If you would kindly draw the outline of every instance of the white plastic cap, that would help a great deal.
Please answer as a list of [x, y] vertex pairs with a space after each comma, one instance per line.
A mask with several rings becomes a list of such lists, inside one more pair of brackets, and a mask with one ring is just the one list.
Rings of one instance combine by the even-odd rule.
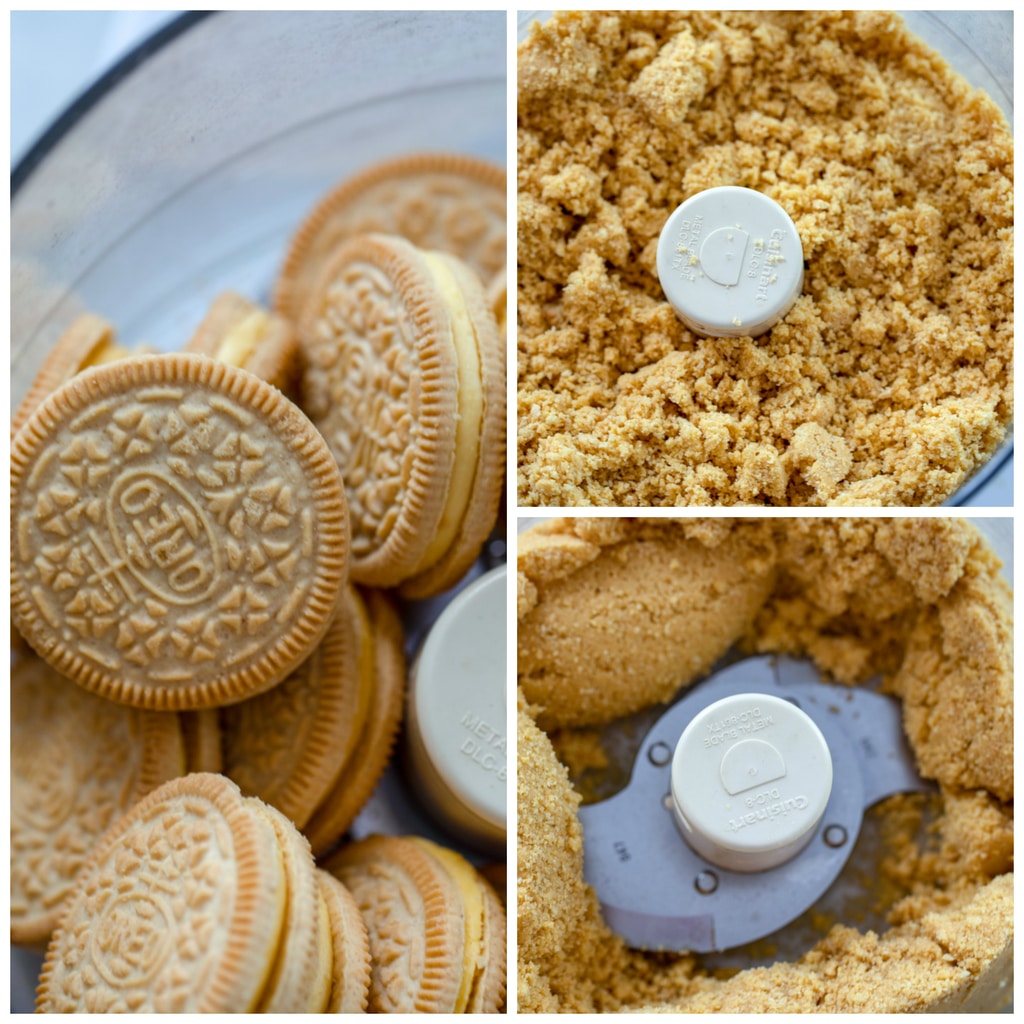
[[773, 696], [751, 693], [724, 698], [708, 706], [689, 723], [676, 746], [671, 769], [672, 808], [683, 836], [692, 848], [709, 862], [733, 871], [760, 871], [776, 866], [794, 857], [810, 839], [826, 807], [832, 787], [832, 760], [824, 737], [812, 720], [792, 703]]
[[801, 293], [803, 282], [803, 255], [800, 239], [792, 220], [782, 207], [764, 194], [744, 187], [724, 186], [704, 190], [684, 202], [669, 218], [660, 236], [657, 252], [657, 270], [664, 293], [682, 321], [694, 332], [711, 337], [758, 336], [769, 329], [788, 312]]
[[426, 637], [412, 667], [407, 705], [406, 738], [407, 766], [415, 789], [439, 821], [465, 842], [494, 853], [505, 853], [506, 837], [507, 738], [506, 733], [506, 570], [504, 565], [489, 572], [460, 591], [445, 608]]

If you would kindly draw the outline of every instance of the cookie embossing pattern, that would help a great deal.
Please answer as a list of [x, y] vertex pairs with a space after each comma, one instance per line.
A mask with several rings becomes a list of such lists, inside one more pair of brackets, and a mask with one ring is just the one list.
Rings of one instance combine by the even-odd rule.
[[411, 318], [386, 273], [367, 262], [354, 261], [339, 270], [335, 284], [329, 289], [311, 353], [317, 372], [310, 376], [309, 412], [327, 440], [345, 479], [352, 525], [352, 549], [354, 557], [366, 557], [388, 538], [408, 488], [419, 428], [419, 389], [412, 386], [415, 334]]
[[[297, 585], [293, 604], [304, 590], [296, 572], [299, 561], [310, 558], [312, 539], [302, 518], [300, 482], [282, 478], [286, 468], [268, 458], [268, 432], [255, 420], [216, 401], [185, 400], [179, 409], [167, 394], [109, 409], [109, 418], [88, 414], [72, 422], [66, 445], [59, 445], [59, 454], [38, 467], [31, 520], [22, 519], [22, 532], [36, 534], [39, 544], [25, 544], [21, 557], [33, 560], [34, 594], [45, 617], [77, 633], [79, 653], [115, 671], [123, 661], [152, 665], [154, 674], [168, 680], [191, 676], [187, 665], [210, 660], [227, 644], [226, 660], [236, 662], [257, 645], [253, 640], [270, 620], [278, 589]], [[104, 478], [113, 479], [105, 501], [96, 495], [94, 484]], [[213, 609], [195, 610], [196, 603], [213, 596]]]
[[[59, 677], [43, 661], [28, 659], [19, 661], [11, 673], [11, 917], [20, 921], [35, 920], [54, 911], [84, 862], [93, 843], [141, 792], [142, 758], [142, 712], [127, 709], [95, 696]], [[103, 738], [102, 745], [82, 746], [71, 731]]]
[[[154, 357], [138, 362], [131, 382], [97, 370], [80, 378], [82, 388], [68, 387], [40, 410], [14, 451], [12, 605], [20, 630], [53, 665], [82, 684], [123, 702], [153, 707], [194, 707], [227, 702], [273, 684], [302, 657], [301, 644], [325, 628], [343, 573], [347, 543], [341, 482], [319, 435], [277, 393], [250, 376], [196, 356], [163, 365]], [[183, 373], [199, 378], [184, 385], [159, 380]]]
[[359, 204], [354, 204], [345, 224], [345, 235], [377, 233], [396, 234], [414, 241], [417, 246], [457, 254], [488, 280], [506, 265], [506, 210], [500, 194], [467, 193], [465, 180], [460, 176], [436, 174], [422, 176], [412, 188], [407, 180], [385, 181], [368, 191]]
[[230, 918], [235, 895], [234, 886], [225, 883], [223, 863], [234, 848], [230, 830], [223, 821], [203, 819], [205, 801], [193, 810], [187, 802], [178, 807], [161, 806], [157, 812], [133, 823], [88, 875], [85, 893], [71, 904], [71, 914], [62, 922], [66, 952], [60, 967], [59, 985], [49, 989], [57, 1011], [64, 996], [74, 1007], [77, 993], [86, 988], [90, 1012], [178, 1012], [194, 1006], [210, 962], [219, 953], [209, 945], [223, 933], [217, 922]]
[[416, 1005], [417, 994], [423, 982], [424, 967], [427, 956], [425, 946], [425, 912], [423, 895], [404, 871], [384, 862], [376, 862], [368, 870], [368, 876], [346, 876], [342, 879], [352, 889], [364, 917], [370, 922], [372, 961], [378, 1012], [406, 1012]]

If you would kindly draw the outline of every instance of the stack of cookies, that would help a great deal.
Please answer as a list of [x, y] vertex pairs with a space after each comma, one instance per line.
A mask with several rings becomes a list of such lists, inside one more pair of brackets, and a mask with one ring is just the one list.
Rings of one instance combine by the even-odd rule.
[[12, 942], [49, 949], [37, 997], [40, 1010], [498, 1012], [505, 1000], [505, 917], [493, 888], [460, 854], [412, 837], [346, 842], [346, 834], [389, 762], [403, 711], [406, 664], [401, 601], [437, 596], [463, 578], [495, 526], [504, 481], [505, 428], [504, 294], [505, 172], [468, 158], [424, 155], [376, 167], [332, 191], [294, 237], [269, 309], [232, 292], [219, 296], [180, 354], [132, 352], [117, 344], [114, 325], [90, 314], [74, 321], [14, 417], [12, 428]]
[[449, 588], [468, 570], [494, 524], [505, 473], [505, 345], [494, 310], [502, 304], [505, 257], [505, 175], [491, 166], [465, 158], [421, 156], [374, 168], [327, 195], [297, 232], [274, 293], [276, 312], [297, 322], [303, 358], [302, 405], [325, 438], [345, 478], [352, 525], [352, 579], [371, 586], [399, 588], [404, 597], [425, 598]]

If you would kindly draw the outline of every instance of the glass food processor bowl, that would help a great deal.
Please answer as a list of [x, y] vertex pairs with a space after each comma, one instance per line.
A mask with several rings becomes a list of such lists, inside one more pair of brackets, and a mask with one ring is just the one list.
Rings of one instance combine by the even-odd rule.
[[[92, 311], [115, 324], [120, 344], [175, 350], [184, 346], [215, 296], [229, 288], [265, 305], [291, 235], [320, 196], [336, 183], [378, 161], [422, 151], [464, 154], [506, 164], [506, 16], [504, 12], [360, 12], [187, 14], [174, 20], [108, 72], [60, 116], [12, 173], [11, 238], [11, 400], [15, 409], [59, 336], [78, 313]], [[365, 812], [364, 829], [419, 834], [458, 846], [432, 825], [391, 769]], [[41, 959], [36, 953], [12, 948], [12, 1011], [30, 1011]], [[412, 651], [450, 594], [406, 608], [407, 646]], [[467, 576], [464, 585], [498, 560], [504, 546], [496, 541]]]
[[[974, 86], [985, 90], [1013, 125], [1013, 11], [919, 11], [897, 11], [912, 32], [943, 56], [953, 69]], [[944, 504], [949, 506], [962, 505], [1013, 505], [1013, 446], [1012, 423], [1004, 439], [988, 461], [976, 470]], [[553, 11], [518, 11], [517, 16], [518, 42], [526, 38], [531, 22], [547, 20]]]
[[506, 145], [505, 14], [444, 12], [230, 13], [181, 17], [115, 68], [63, 114], [12, 175], [12, 399], [20, 400], [53, 343], [75, 314], [87, 309], [113, 321], [123, 342], [174, 350], [185, 343], [215, 295], [228, 287], [266, 302], [287, 240], [320, 195], [333, 184], [376, 161], [424, 150], [464, 153], [504, 164]]

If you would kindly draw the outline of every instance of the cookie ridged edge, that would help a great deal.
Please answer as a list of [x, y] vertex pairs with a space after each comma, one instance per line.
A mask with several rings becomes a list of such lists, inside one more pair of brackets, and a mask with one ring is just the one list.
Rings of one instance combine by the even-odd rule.
[[366, 925], [353, 896], [340, 880], [326, 870], [318, 868], [316, 872], [321, 894], [327, 907], [330, 921], [333, 959], [333, 979], [326, 1013], [361, 1013], [367, 1010], [371, 973], [370, 951]]
[[499, 898], [488, 881], [478, 874], [478, 879], [483, 891], [485, 919], [484, 923], [487, 945], [487, 960], [482, 975], [470, 996], [467, 1012], [480, 1013], [498, 1013], [505, 1001], [507, 990], [507, 918]]
[[[319, 802], [330, 789], [358, 742], [357, 721], [346, 698], [352, 687], [358, 685], [358, 651], [352, 651], [359, 639], [351, 625], [348, 613], [349, 593], [344, 593], [338, 609], [322, 640], [312, 654], [293, 671], [307, 672], [315, 658], [320, 660], [319, 677], [333, 681], [319, 686], [314, 722], [303, 744], [302, 754], [290, 774], [251, 793], [277, 808], [301, 829], [310, 818]], [[242, 707], [242, 702], [221, 710], [221, 718], [225, 723], [224, 748], [229, 751], [233, 743], [228, 737], [237, 732], [231, 725], [233, 709]], [[227, 765], [225, 774], [232, 778], [233, 765]], [[278, 729], [277, 723], [267, 722], [267, 729]], [[354, 680], [349, 676], [353, 668], [357, 676]]]
[[272, 826], [282, 855], [287, 891], [282, 937], [272, 962], [266, 986], [260, 995], [258, 1012], [291, 1012], [300, 1009], [312, 986], [319, 963], [317, 953], [317, 890], [314, 861], [307, 841], [284, 814], [258, 798], [246, 797], [243, 801], [250, 814], [260, 816]]
[[226, 395], [273, 421], [307, 471], [314, 496], [320, 557], [318, 569], [310, 587], [305, 614], [270, 652], [265, 652], [254, 664], [204, 684], [162, 689], [115, 678], [58, 645], [44, 643], [31, 627], [39, 618], [22, 594], [14, 558], [11, 563], [11, 614], [20, 633], [52, 666], [90, 691], [117, 702], [154, 710], [189, 710], [231, 703], [262, 691], [277, 683], [316, 645], [325, 632], [336, 607], [347, 570], [350, 545], [347, 503], [337, 466], [322, 438], [305, 416], [277, 390], [249, 372], [200, 355], [180, 353], [134, 357], [83, 371], [48, 397], [23, 426], [11, 445], [12, 490], [34, 449], [46, 444], [49, 434], [64, 416], [82, 410], [89, 401], [102, 397], [114, 386], [110, 380], [130, 375], [130, 385], [169, 384], [192, 384], [226, 390]]
[[50, 394], [78, 373], [82, 364], [98, 346], [115, 339], [116, 333], [113, 324], [98, 315], [86, 312], [76, 317], [60, 337], [44, 362], [28, 391], [12, 416], [11, 431], [12, 438]]
[[273, 311], [267, 310], [234, 291], [224, 291], [216, 297], [185, 347], [183, 352], [200, 354], [215, 358], [227, 334], [250, 314], [259, 313], [267, 319], [267, 333], [258, 343], [245, 369], [288, 395], [292, 389], [300, 361], [300, 347], [292, 323]]
[[280, 315], [296, 320], [300, 318], [312, 289], [301, 287], [306, 261], [316, 239], [336, 212], [356, 200], [370, 187], [391, 179], [413, 179], [418, 175], [434, 173], [447, 174], [463, 177], [469, 184], [492, 189], [505, 201], [508, 174], [505, 169], [481, 159], [463, 154], [426, 152], [405, 155], [368, 167], [342, 182], [319, 200], [292, 237], [286, 257], [278, 275], [272, 298], [273, 307]]
[[205, 772], [219, 774], [223, 773], [223, 755], [221, 733], [217, 709], [210, 708], [178, 712], [183, 744], [185, 763], [185, 773]]

